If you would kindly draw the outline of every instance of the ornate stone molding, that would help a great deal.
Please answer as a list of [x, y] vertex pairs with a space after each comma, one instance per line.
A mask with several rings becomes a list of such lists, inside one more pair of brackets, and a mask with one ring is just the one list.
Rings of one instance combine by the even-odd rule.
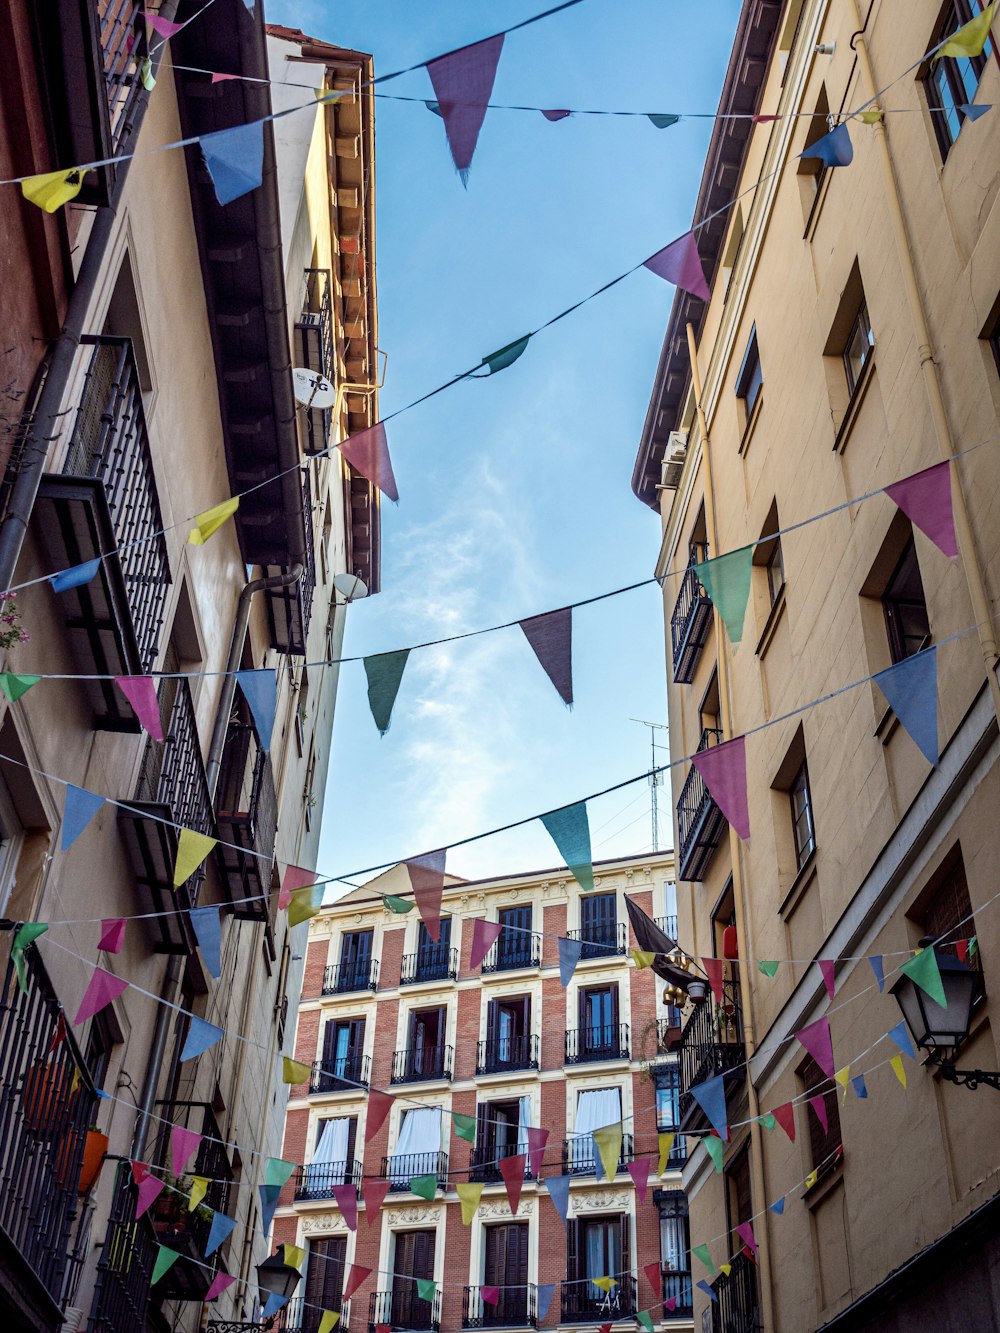
[[571, 1210], [575, 1215], [584, 1212], [613, 1209], [627, 1209], [634, 1199], [628, 1190], [603, 1189], [598, 1191], [588, 1192], [571, 1192], [570, 1197]]
[[[509, 1219], [511, 1215], [508, 1201], [504, 1198], [480, 1203], [477, 1214], [480, 1219], [501, 1218]], [[529, 1218], [534, 1214], [536, 1199], [529, 1197], [521, 1197], [516, 1217], [521, 1218]]]
[[434, 1223], [443, 1215], [444, 1203], [426, 1206], [399, 1207], [386, 1210], [386, 1217], [389, 1227], [421, 1223]]
[[341, 1213], [322, 1212], [313, 1214], [299, 1213], [303, 1233], [309, 1235], [320, 1233], [344, 1233], [347, 1229]]

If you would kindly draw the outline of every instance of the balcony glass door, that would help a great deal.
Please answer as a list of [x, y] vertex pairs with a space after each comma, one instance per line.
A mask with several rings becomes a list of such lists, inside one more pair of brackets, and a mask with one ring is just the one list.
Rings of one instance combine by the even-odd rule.
[[355, 984], [347, 985], [348, 979], [358, 986], [366, 985], [370, 971], [373, 949], [373, 931], [366, 931], [345, 933], [342, 938], [341, 953], [341, 979], [344, 989], [355, 988]]
[[445, 1012], [441, 1007], [429, 1010], [417, 1011], [412, 1015], [410, 1044], [414, 1073], [418, 1075], [435, 1076], [440, 1070], [443, 1054], [443, 1039]]
[[391, 1306], [393, 1328], [412, 1329], [428, 1329], [432, 1326], [434, 1305], [418, 1297], [416, 1279], [432, 1279], [434, 1275], [435, 1230], [419, 1230], [396, 1233]]
[[346, 1237], [328, 1237], [311, 1240], [308, 1247], [305, 1293], [299, 1326], [303, 1333], [316, 1333], [325, 1310], [340, 1311], [345, 1275]]
[[581, 899], [581, 940], [583, 944], [581, 956], [587, 958], [615, 952], [617, 945], [617, 909], [615, 892], [589, 895]]
[[506, 1000], [491, 1001], [488, 1010], [487, 1033], [487, 1069], [491, 1071], [506, 1068], [522, 1068], [526, 1063], [526, 1049], [530, 1026], [530, 996]]
[[618, 1039], [618, 1004], [617, 987], [609, 986], [580, 991], [580, 1012], [581, 1046], [584, 1052], [589, 1055], [606, 1053], [616, 1047]]
[[529, 904], [520, 906], [500, 909], [497, 920], [504, 928], [497, 941], [497, 965], [499, 969], [506, 969], [522, 966], [529, 966], [532, 958], [532, 906]]

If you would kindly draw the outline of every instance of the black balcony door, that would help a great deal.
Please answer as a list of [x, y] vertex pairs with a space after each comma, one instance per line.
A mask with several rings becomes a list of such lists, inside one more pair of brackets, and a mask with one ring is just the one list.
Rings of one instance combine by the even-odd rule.
[[492, 1326], [509, 1326], [526, 1322], [528, 1269], [528, 1225], [524, 1223], [512, 1223], [487, 1227], [486, 1232], [486, 1247], [484, 1271], [484, 1285], [499, 1287], [499, 1299], [495, 1306], [482, 1302], [483, 1323]]
[[323, 1063], [321, 1091], [333, 1090], [343, 1082], [352, 1086], [360, 1081], [361, 1065], [365, 1031], [365, 1018], [344, 1020], [328, 1020], [324, 1028]]
[[481, 1164], [498, 1178], [499, 1172], [496, 1164], [503, 1159], [517, 1154], [520, 1140], [520, 1102], [516, 1100], [480, 1103], [477, 1108], [477, 1156]]
[[532, 956], [532, 906], [529, 904], [500, 909], [497, 920], [504, 928], [497, 941], [497, 964], [499, 968], [510, 968], [529, 964]]
[[[567, 1229], [567, 1279], [575, 1285], [574, 1304], [577, 1312], [615, 1318], [622, 1306], [622, 1275], [628, 1273], [631, 1266], [630, 1254], [629, 1217], [623, 1214], [610, 1217], [571, 1219]], [[593, 1284], [593, 1279], [605, 1276], [615, 1277], [619, 1283], [607, 1294]]]
[[603, 1054], [618, 1046], [618, 985], [608, 985], [579, 991], [579, 1012], [580, 1046], [584, 1054]]
[[490, 1071], [506, 1067], [519, 1068], [525, 1064], [527, 1041], [530, 1031], [530, 995], [511, 999], [495, 1000], [489, 1002], [487, 1018], [487, 1067]]
[[416, 1280], [434, 1278], [435, 1230], [419, 1230], [397, 1233], [395, 1239], [395, 1255], [393, 1269], [391, 1325], [395, 1328], [426, 1329], [431, 1327], [433, 1319], [433, 1302], [424, 1301], [417, 1294]]
[[588, 895], [581, 899], [581, 939], [583, 943], [582, 956], [584, 958], [614, 951], [617, 945], [617, 909], [615, 892]]
[[301, 1316], [301, 1333], [315, 1333], [319, 1326], [324, 1310], [341, 1311], [341, 1294], [344, 1286], [346, 1257], [346, 1237], [327, 1237], [309, 1241], [304, 1304]]
[[415, 1011], [411, 1018], [409, 1045], [412, 1053], [413, 1070], [415, 1074], [433, 1075], [440, 1070], [443, 1057], [443, 1041], [446, 1011], [441, 1007], [432, 1009]]
[[348, 933], [343, 934], [341, 948], [341, 975], [342, 985], [348, 977], [362, 983], [366, 983], [370, 972], [373, 950], [373, 930]]
[[417, 977], [433, 980], [446, 977], [449, 971], [451, 918], [441, 918], [440, 923], [440, 936], [438, 941], [432, 940], [423, 921], [419, 923], [417, 951]]

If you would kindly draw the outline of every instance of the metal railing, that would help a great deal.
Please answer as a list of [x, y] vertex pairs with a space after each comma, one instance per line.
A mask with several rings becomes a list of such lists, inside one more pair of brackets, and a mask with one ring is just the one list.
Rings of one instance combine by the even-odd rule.
[[296, 1168], [294, 1179], [294, 1196], [296, 1200], [302, 1199], [333, 1198], [333, 1188], [345, 1185], [353, 1185], [359, 1190], [362, 1179], [362, 1165], [360, 1161], [325, 1162]]
[[[305, 289], [302, 312], [296, 321], [295, 332], [300, 359], [297, 364], [322, 373], [332, 384], [336, 382], [337, 370], [335, 362], [330, 272], [325, 269], [308, 268], [304, 271]], [[311, 407], [303, 413], [306, 432], [305, 452], [311, 455], [322, 451], [328, 445], [332, 420], [332, 409]]]
[[450, 1080], [453, 1076], [453, 1047], [449, 1045], [440, 1045], [432, 1047], [422, 1046], [398, 1050], [394, 1053], [392, 1066], [391, 1083], [396, 1084], [442, 1079]]
[[682, 1031], [680, 1048], [681, 1088], [679, 1103], [681, 1123], [686, 1123], [689, 1116], [698, 1113], [698, 1108], [689, 1090], [692, 1086], [724, 1073], [739, 1071], [746, 1058], [739, 987], [733, 981], [723, 981], [721, 1003], [711, 994], [697, 1004]]
[[417, 952], [403, 957], [401, 967], [400, 985], [407, 985], [428, 981], [456, 979], [458, 970], [458, 950], [440, 942], [430, 942]]
[[433, 1330], [438, 1333], [441, 1326], [441, 1289], [436, 1290], [433, 1301], [428, 1302], [419, 1297], [415, 1280], [397, 1276], [393, 1290], [372, 1293], [369, 1306], [369, 1329], [372, 1333], [380, 1325], [386, 1325], [392, 1330]]
[[[678, 874], [681, 879], [696, 880], [701, 878], [721, 840], [726, 822], [697, 769], [692, 763], [677, 803], [678, 829]], [[702, 732], [697, 748], [699, 752], [721, 743], [724, 735], [720, 729], [706, 728]]]
[[622, 1273], [611, 1275], [616, 1279], [616, 1283], [607, 1294], [589, 1278], [576, 1281], [569, 1281], [561, 1283], [561, 1323], [574, 1322], [605, 1323], [634, 1317], [636, 1310], [636, 1282], [633, 1273]]
[[[564, 1173], [576, 1175], [596, 1175], [598, 1168], [603, 1173], [603, 1168], [595, 1152], [593, 1133], [585, 1133], [562, 1140], [562, 1163]], [[617, 1172], [622, 1172], [634, 1157], [634, 1143], [632, 1134], [625, 1133], [622, 1137], [622, 1144], [617, 1165]]]
[[[201, 1259], [208, 1242], [214, 1212], [226, 1214], [228, 1209], [233, 1168], [223, 1143], [223, 1136], [210, 1105], [202, 1102], [165, 1101], [157, 1103], [162, 1120], [201, 1132], [203, 1138], [188, 1174], [205, 1177], [209, 1182], [201, 1205], [192, 1211], [188, 1207], [188, 1200], [183, 1189], [166, 1188], [158, 1197], [151, 1211], [154, 1230], [158, 1241], [192, 1258]], [[170, 1133], [165, 1124], [158, 1136], [155, 1158], [166, 1173], [170, 1165]], [[169, 1294], [173, 1288], [172, 1275], [182, 1280], [178, 1291], [186, 1294], [189, 1274], [179, 1265], [164, 1277], [161, 1294]], [[192, 1276], [206, 1289], [211, 1280], [211, 1273], [201, 1266]]]
[[[276, 1333], [318, 1333], [325, 1310], [339, 1313], [340, 1317], [336, 1324], [338, 1333], [350, 1327], [350, 1301], [340, 1304], [340, 1296], [332, 1293], [325, 1298], [324, 1308], [320, 1308], [303, 1297], [295, 1297], [280, 1311], [275, 1325]], [[246, 1327], [254, 1333], [259, 1333], [262, 1324], [258, 1321]], [[212, 1328], [211, 1322], [207, 1327], [210, 1333]]]
[[60, 1303], [78, 1205], [77, 1191], [87, 1132], [97, 1094], [82, 1055], [64, 1017], [62, 1007], [35, 946], [28, 947], [23, 954], [26, 991], [19, 989], [14, 963], [8, 961], [3, 984], [0, 1036], [0, 1224], [6, 1245], [14, 1249], [25, 1266], [56, 1304]]
[[[501, 1144], [477, 1143], [470, 1156], [469, 1170], [470, 1180], [485, 1183], [500, 1181], [502, 1177], [498, 1164], [501, 1160], [521, 1154], [528, 1154], [527, 1142]], [[529, 1162], [525, 1163], [525, 1179], [532, 1179]]]
[[518, 931], [504, 930], [486, 955], [481, 970], [483, 974], [540, 966], [542, 955], [542, 938], [540, 934]]
[[138, 373], [130, 338], [86, 336], [80, 340], [93, 348], [63, 469], [64, 475], [99, 479], [104, 485], [142, 669], [151, 670], [157, 656], [171, 577]]
[[311, 616], [312, 606], [316, 584], [316, 569], [310, 474], [307, 469], [303, 474], [303, 488], [302, 495], [305, 532], [305, 558], [304, 571], [298, 585], [298, 592], [301, 602], [302, 633], [303, 653], [305, 648]]
[[672, 939], [676, 941], [678, 924], [676, 914], [672, 914], [655, 918], [654, 924]]
[[482, 1295], [485, 1288], [480, 1286], [468, 1286], [463, 1289], [462, 1328], [536, 1328], [537, 1293], [534, 1285], [522, 1284], [509, 1286], [500, 1285], [496, 1302], [485, 1300]]
[[565, 1031], [565, 1051], [564, 1064], [571, 1065], [582, 1063], [630, 1058], [630, 1037], [628, 1023], [600, 1025]]
[[539, 1068], [539, 1037], [534, 1034], [516, 1036], [489, 1038], [478, 1043], [476, 1074], [481, 1075], [510, 1071]]
[[692, 1284], [692, 1276], [690, 1272], [683, 1272], [670, 1268], [665, 1264], [661, 1264], [662, 1293], [661, 1298], [664, 1303], [673, 1299], [674, 1305], [672, 1310], [664, 1310], [664, 1318], [690, 1318], [693, 1307]]
[[730, 1272], [719, 1276], [712, 1284], [719, 1301], [711, 1304], [712, 1318], [712, 1333], [755, 1333], [759, 1326], [758, 1318], [759, 1308], [756, 1274], [756, 1264], [742, 1251], [732, 1259]]
[[138, 63], [147, 53], [145, 27], [142, 18], [142, 6], [134, 0], [97, 0], [97, 12], [100, 28], [100, 52], [108, 111], [111, 146], [116, 153], [122, 149], [131, 132], [135, 104], [142, 87], [138, 72]]
[[340, 994], [367, 989], [373, 991], [377, 989], [379, 973], [379, 963], [376, 958], [361, 960], [355, 960], [329, 965], [325, 968], [322, 995]]
[[708, 543], [692, 545], [689, 564], [682, 579], [671, 618], [671, 641], [674, 684], [688, 684], [693, 678], [698, 659], [706, 641], [713, 615], [712, 604], [694, 569], [695, 563], [708, 559]]
[[136, 1219], [137, 1191], [129, 1161], [120, 1161], [116, 1174], [107, 1229], [97, 1268], [95, 1289], [88, 1325], [88, 1333], [145, 1333], [151, 1279], [158, 1246], [149, 1215]]
[[440, 1188], [446, 1188], [448, 1179], [448, 1154], [443, 1152], [427, 1152], [414, 1154], [393, 1154], [382, 1157], [380, 1174], [382, 1179], [390, 1179], [392, 1192], [408, 1191], [412, 1178], [434, 1175]]
[[368, 1088], [370, 1080], [370, 1057], [359, 1052], [349, 1052], [347, 1055], [336, 1057], [331, 1061], [318, 1060], [312, 1063], [309, 1084], [309, 1094], [319, 1094], [353, 1090], [360, 1087]]
[[235, 915], [243, 918], [266, 919], [278, 820], [277, 800], [270, 754], [261, 746], [253, 720], [238, 715], [231, 720], [224, 745], [215, 804], [221, 841], [230, 846], [219, 846], [219, 856], [230, 898], [235, 904]]
[[567, 932], [568, 938], [582, 942], [581, 959], [587, 959], [627, 953], [627, 928], [624, 922], [607, 922], [605, 923], [594, 923], [582, 929], [571, 930]]

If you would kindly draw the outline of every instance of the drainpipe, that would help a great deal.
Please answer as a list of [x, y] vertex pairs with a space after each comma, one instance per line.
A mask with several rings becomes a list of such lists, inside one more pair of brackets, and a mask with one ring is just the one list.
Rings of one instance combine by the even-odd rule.
[[[751, 978], [747, 962], [749, 955], [748, 918], [742, 878], [742, 846], [738, 835], [730, 823], [729, 838], [738, 947], [738, 968], [743, 1006], [743, 1036], [748, 1066], [746, 1074], [750, 1120], [752, 1196], [755, 1200], [754, 1213], [763, 1217], [763, 1223], [754, 1227], [758, 1250], [763, 1329], [774, 1328], [763, 1158], [762, 1133], [758, 1122], [759, 1104], [750, 1066], [755, 1048]], [[711, 552], [719, 550], [710, 441], [707, 420], [703, 404], [701, 375], [693, 326], [688, 321], [686, 329], [692, 380], [702, 455], [705, 460], [705, 506], [706, 530]], [[733, 738], [733, 722], [726, 650], [726, 638], [718, 608], [713, 609], [718, 656], [719, 693], [725, 741]]]
[[[925, 311], [919, 289], [906, 223], [903, 215], [898, 181], [889, 147], [884, 115], [874, 126], [885, 182], [885, 193], [904, 285], [917, 338], [919, 359], [931, 414], [942, 459], [953, 460], [956, 450], [946, 410]], [[1000, 682], [997, 677], [998, 649], [992, 626], [992, 613], [983, 572], [979, 563], [962, 480], [958, 464], [951, 466], [954, 517], [963, 567], [976, 621], [983, 662], [997, 717], [1000, 722]], [[851, 41], [859, 57], [866, 85], [865, 97], [874, 99], [877, 89], [857, 0], [851, 0], [858, 28]], [[882, 110], [880, 101], [875, 100], [875, 109]]]
[[[112, 202], [98, 209], [68, 306], [63, 328], [53, 347], [46, 375], [33, 415], [33, 421], [24, 454], [0, 530], [0, 589], [8, 589], [12, 584], [47, 459], [49, 446], [58, 436], [61, 420], [61, 404], [76, 354], [90, 314], [90, 306], [104, 263], [116, 216], [116, 208], [132, 159], [128, 158], [120, 164]], [[137, 99], [130, 142], [136, 143], [149, 101], [149, 93], [144, 89]], [[173, 21], [180, 0], [165, 0], [158, 12], [163, 17]], [[153, 70], [159, 70], [164, 44], [160, 44]]]
[[[292, 587], [299, 582], [304, 571], [303, 564], [296, 564], [288, 573], [249, 581], [240, 593], [226, 666], [206, 766], [206, 775], [210, 804], [213, 808], [221, 767], [222, 755], [236, 687], [235, 673], [238, 669], [248, 626], [252, 599], [257, 591]], [[172, 954], [168, 961], [160, 994], [149, 1061], [146, 1068], [133, 1140], [133, 1159], [142, 1160], [149, 1133], [156, 1093], [162, 1070], [170, 1023], [182, 969], [182, 958]], [[243, 1050], [241, 1045], [240, 1062], [242, 1066]]]

